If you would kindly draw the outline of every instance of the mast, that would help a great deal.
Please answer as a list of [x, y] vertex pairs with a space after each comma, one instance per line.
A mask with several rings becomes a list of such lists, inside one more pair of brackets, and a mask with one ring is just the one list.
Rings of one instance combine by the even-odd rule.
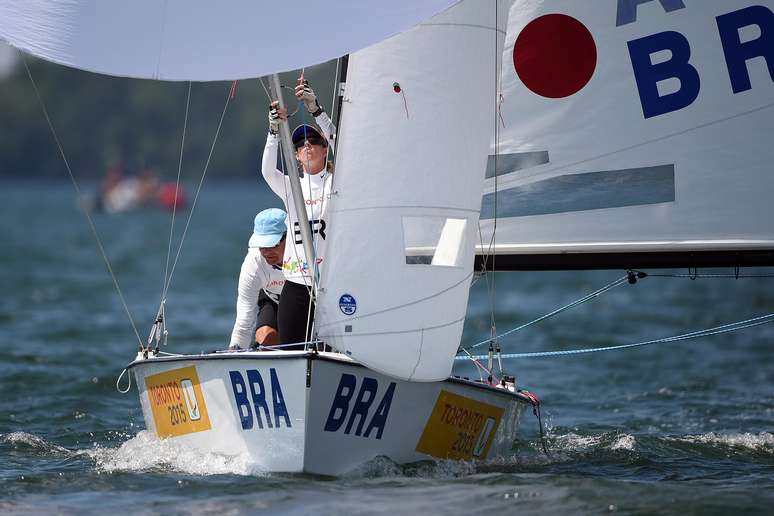
[[[288, 123], [280, 123], [281, 144], [286, 168], [288, 172], [293, 200], [293, 208], [296, 213], [307, 262], [312, 269], [316, 271], [314, 265], [316, 256], [314, 250], [310, 225], [309, 226], [298, 170], [298, 166], [293, 149], [293, 145]], [[285, 106], [278, 74], [271, 74], [270, 87], [273, 96], [279, 103], [280, 108], [285, 108]], [[312, 283], [317, 284], [316, 273]]]
[[[337, 115], [338, 119], [334, 120], [335, 127], [341, 127], [342, 116], [343, 112], [343, 101], [345, 93], [349, 59], [349, 53], [340, 58], [340, 65], [339, 74], [337, 78], [335, 96], [336, 96], [336, 100], [334, 108], [334, 112], [331, 116]], [[337, 147], [338, 140], [336, 140], [336, 145]]]

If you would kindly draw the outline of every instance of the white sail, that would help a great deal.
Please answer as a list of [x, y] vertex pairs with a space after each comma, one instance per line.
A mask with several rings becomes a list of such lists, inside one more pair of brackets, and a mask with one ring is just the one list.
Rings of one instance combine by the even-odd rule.
[[225, 2], [196, 0], [1, 0], [0, 5], [0, 37], [19, 49], [52, 62], [108, 75], [165, 80], [188, 80], [201, 81], [251, 78], [319, 63], [364, 47], [405, 30], [450, 6], [457, 0], [414, 0], [407, 2], [376, 0], [339, 0], [323, 3], [306, 0], [290, 2], [262, 0], [232, 0]]
[[626, 265], [633, 255], [671, 255], [673, 264], [689, 265], [702, 252], [734, 253], [769, 251], [774, 249], [774, 65], [774, 0], [634, 1], [517, 0], [512, 8], [503, 56], [503, 124], [499, 138], [495, 185], [495, 156], [490, 157], [481, 215], [486, 253], [497, 214], [496, 253], [510, 258], [496, 259], [497, 268], [541, 267], [553, 255], [558, 268], [609, 262], [605, 257], [617, 253], [620, 259], [608, 263]]
[[463, 2], [412, 30], [350, 56], [332, 199], [329, 208], [329, 251], [322, 276], [316, 323], [320, 338], [374, 370], [402, 379], [421, 381], [441, 380], [448, 377], [461, 336], [471, 275], [484, 170], [495, 119], [496, 81], [509, 2], [483, 2], [471, 0]]

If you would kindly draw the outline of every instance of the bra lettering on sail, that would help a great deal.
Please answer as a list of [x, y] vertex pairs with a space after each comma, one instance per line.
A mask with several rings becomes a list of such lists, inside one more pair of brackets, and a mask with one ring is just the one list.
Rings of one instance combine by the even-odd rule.
[[[627, 42], [645, 119], [683, 109], [692, 104], [699, 95], [701, 81], [699, 71], [690, 63], [691, 47], [687, 38], [679, 32], [667, 31]], [[774, 12], [763, 6], [752, 6], [716, 17], [716, 21], [730, 80], [734, 94], [752, 89], [746, 61], [758, 57], [765, 57], [773, 81], [774, 79]], [[659, 83], [675, 78], [680, 84], [679, 90], [663, 95], [659, 93]], [[742, 43], [739, 32], [749, 26], [757, 26], [761, 36]], [[671, 55], [669, 60], [654, 64], [651, 56], [662, 51], [668, 51]]]
[[[523, 28], [514, 44], [513, 55], [514, 68], [520, 80], [532, 92], [543, 97], [559, 99], [573, 95], [585, 87], [593, 76], [597, 63], [597, 49], [592, 34], [584, 24], [569, 15], [552, 13], [541, 16], [531, 21]], [[627, 42], [628, 51], [644, 118], [651, 118], [681, 110], [693, 104], [699, 96], [701, 88], [701, 71], [698, 58], [693, 60], [691, 42], [684, 32], [669, 30], [647, 35]], [[715, 20], [730, 83], [734, 94], [753, 89], [747, 62], [760, 56], [765, 59], [771, 78], [774, 82], [774, 14], [767, 6], [753, 5], [717, 16]], [[616, 27], [624, 26], [637, 21], [637, 6], [651, 0], [629, 1], [618, 3]], [[685, 9], [681, 1], [660, 1], [666, 13]]]

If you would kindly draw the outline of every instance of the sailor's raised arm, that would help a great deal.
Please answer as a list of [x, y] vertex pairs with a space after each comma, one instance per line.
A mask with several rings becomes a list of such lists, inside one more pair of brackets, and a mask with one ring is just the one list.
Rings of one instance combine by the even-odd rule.
[[264, 178], [274, 192], [283, 199], [285, 187], [284, 189], [285, 176], [282, 171], [276, 168], [279, 144], [280, 144], [279, 131], [280, 124], [287, 120], [287, 110], [279, 107], [279, 103], [275, 101], [271, 103], [269, 110], [269, 131], [263, 153], [261, 170]]
[[324, 110], [321, 114], [315, 117], [316, 124], [323, 130], [324, 134], [330, 145], [334, 145], [336, 134], [336, 127], [333, 123], [328, 114]]
[[335, 138], [336, 132], [336, 128], [328, 115], [318, 101], [315, 93], [306, 79], [302, 75], [298, 80], [295, 90], [295, 95], [299, 100], [303, 102], [306, 109], [314, 118], [317, 124], [322, 130], [326, 139], [332, 144]]
[[249, 349], [255, 338], [255, 327], [258, 308], [257, 304], [260, 291], [266, 286], [265, 278], [259, 272], [260, 252], [256, 249], [250, 249], [245, 257], [241, 268], [238, 287], [238, 295], [236, 307], [236, 318], [229, 345], [229, 349]]

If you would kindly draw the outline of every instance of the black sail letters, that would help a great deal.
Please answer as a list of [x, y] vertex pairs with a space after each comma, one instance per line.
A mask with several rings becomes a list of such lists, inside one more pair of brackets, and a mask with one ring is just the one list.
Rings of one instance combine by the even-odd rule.
[[[321, 238], [326, 239], [326, 235], [325, 233], [326, 227], [326, 223], [324, 219], [311, 219], [309, 223], [312, 234], [319, 234]], [[294, 224], [294, 243], [299, 245], [302, 244], [301, 234], [300, 227], [297, 220]]]

